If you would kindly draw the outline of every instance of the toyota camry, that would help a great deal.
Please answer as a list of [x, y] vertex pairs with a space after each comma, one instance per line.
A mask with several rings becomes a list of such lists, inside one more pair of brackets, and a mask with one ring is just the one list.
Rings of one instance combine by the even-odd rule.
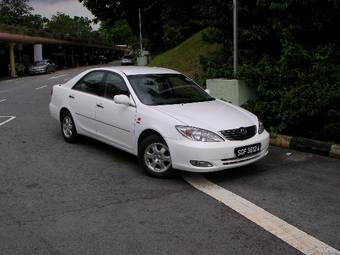
[[168, 177], [176, 169], [194, 172], [212, 172], [241, 166], [252, 163], [264, 157], [268, 153], [269, 135], [261, 122], [255, 115], [238, 106], [213, 98], [191, 79], [176, 71], [163, 68], [127, 66], [123, 67], [97, 68], [88, 70], [78, 75], [64, 84], [56, 85], [52, 88], [52, 95], [49, 107], [51, 115], [60, 123], [61, 133], [65, 141], [72, 143], [77, 140], [78, 135], [88, 136], [133, 154], [137, 156], [141, 166], [149, 175], [157, 177]]

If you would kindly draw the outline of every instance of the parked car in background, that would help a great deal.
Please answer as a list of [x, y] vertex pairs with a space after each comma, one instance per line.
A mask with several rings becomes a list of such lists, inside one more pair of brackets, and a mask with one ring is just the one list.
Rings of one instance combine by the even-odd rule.
[[108, 64], [110, 62], [108, 58], [104, 55], [97, 55], [99, 56], [95, 56], [94, 59], [95, 64]]
[[29, 67], [29, 73], [32, 74], [39, 74], [55, 72], [56, 71], [56, 67], [55, 63], [51, 62], [51, 61], [47, 59], [45, 60], [33, 62], [35, 63]]
[[142, 167], [149, 175], [159, 177], [167, 177], [176, 169], [195, 172], [212, 172], [241, 166], [255, 162], [268, 154], [269, 134], [265, 130], [263, 125], [255, 115], [238, 106], [213, 98], [189, 78], [176, 71], [163, 68], [130, 66], [126, 67], [116, 67], [91, 69], [84, 72], [62, 85], [55, 85], [52, 89], [52, 95], [49, 107], [51, 115], [59, 121], [62, 134], [66, 142], [74, 142], [78, 134], [88, 136], [114, 146], [137, 156]]
[[121, 61], [121, 65], [131, 65], [135, 64], [133, 62], [133, 56], [129, 55], [126, 55], [122, 57]]
[[[26, 68], [24, 64], [20, 63], [15, 63], [15, 68], [17, 76], [18, 75], [24, 75], [26, 72]], [[8, 68], [10, 74], [11, 71], [11, 66], [9, 63]]]

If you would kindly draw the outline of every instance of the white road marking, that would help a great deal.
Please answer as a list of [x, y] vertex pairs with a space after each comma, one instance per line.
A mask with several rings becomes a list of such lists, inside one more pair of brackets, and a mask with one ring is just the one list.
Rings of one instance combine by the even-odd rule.
[[0, 90], [0, 93], [7, 93], [9, 91], [7, 90]]
[[13, 79], [9, 79], [2, 82], [5, 83], [9, 83], [15, 80]]
[[340, 251], [339, 251], [306, 233], [293, 226], [281, 219], [271, 214], [263, 209], [243, 198], [213, 183], [199, 175], [183, 174], [184, 180], [197, 189], [201, 191], [224, 204], [243, 216], [272, 234], [296, 249], [305, 254], [312, 255], [320, 254], [327, 255], [339, 255]]
[[7, 101], [7, 99], [0, 99], [0, 103]]
[[0, 116], [0, 118], [6, 118], [6, 120], [2, 122], [0, 122], [0, 126], [1, 126], [15, 119], [17, 117], [15, 116]]
[[39, 90], [44, 88], [48, 86], [49, 85], [45, 85], [40, 87], [35, 88], [35, 90]]
[[15, 80], [14, 79], [15, 83], [20, 83], [25, 79], [21, 78], [16, 79]]
[[53, 76], [49, 78], [48, 79], [48, 80], [55, 79], [69, 75], [67, 74], [63, 74], [61, 75]]

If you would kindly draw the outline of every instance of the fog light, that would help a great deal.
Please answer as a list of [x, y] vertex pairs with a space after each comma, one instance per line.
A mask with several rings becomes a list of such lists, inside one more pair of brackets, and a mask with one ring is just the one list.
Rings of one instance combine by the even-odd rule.
[[210, 162], [204, 161], [190, 160], [190, 162], [193, 166], [200, 167], [211, 167], [213, 166]]

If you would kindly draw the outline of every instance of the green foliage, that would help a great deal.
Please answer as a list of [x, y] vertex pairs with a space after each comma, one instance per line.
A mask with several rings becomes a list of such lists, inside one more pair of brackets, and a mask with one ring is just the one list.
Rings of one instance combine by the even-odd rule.
[[0, 31], [33, 35], [37, 34], [40, 35], [44, 34], [43, 30], [48, 20], [40, 15], [36, 15], [32, 14], [32, 9], [27, 3], [29, 2], [26, 0], [0, 0]]
[[200, 64], [200, 57], [206, 57], [215, 52], [219, 51], [220, 45], [215, 43], [213, 44], [204, 41], [202, 37], [206, 30], [197, 33], [176, 47], [165, 52], [161, 54], [154, 58], [150, 64], [150, 66], [154, 66], [163, 67], [174, 69], [179, 71], [200, 82], [203, 74], [203, 71]]
[[91, 22], [88, 18], [84, 17], [75, 17], [73, 18], [63, 13], [58, 12], [57, 14], [52, 16], [51, 20], [47, 23], [46, 30], [48, 32], [57, 36], [58, 37], [65, 37], [65, 39], [78, 38], [82, 38], [87, 39], [91, 33], [92, 29], [91, 26]]
[[101, 24], [100, 33], [102, 33], [104, 37], [105, 36], [107, 41], [116, 45], [127, 44], [131, 46], [135, 46], [137, 42], [137, 39], [135, 35], [132, 31], [129, 25], [126, 20], [118, 20], [120, 21], [116, 21], [113, 25], [110, 25], [104, 22]]
[[78, 0], [81, 2], [92, 12], [98, 21], [104, 22], [106, 26], [110, 26], [113, 27], [117, 21], [126, 20], [135, 35], [139, 33], [138, 9], [140, 8], [145, 11], [142, 11], [142, 15], [143, 37], [153, 38], [150, 40], [146, 40], [147, 45], [144, 45], [148, 48], [150, 45], [153, 48], [157, 48], [157, 46], [162, 39], [162, 29], [160, 23], [161, 18], [160, 14], [162, 3], [161, 5], [161, 1], [147, 0], [140, 1], [134, 0], [98, 0], [94, 1], [90, 0]]
[[200, 18], [199, 10], [197, 8], [197, 0], [175, 1], [171, 1], [163, 1], [163, 6], [161, 14], [161, 18], [163, 31], [163, 40], [165, 48], [172, 48], [176, 46], [180, 43], [184, 41], [196, 32], [202, 29]]
[[33, 9], [28, 4], [28, 0], [0, 0], [0, 31], [5, 32], [23, 34], [35, 36], [41, 36], [70, 40], [87, 42], [106, 43], [106, 36], [101, 33], [92, 30], [91, 25], [92, 21], [87, 18], [81, 17], [71, 17], [62, 13], [58, 13], [49, 20], [46, 18], [36, 14], [32, 14]]
[[189, 0], [185, 1], [179, 0], [126, 0], [98, 0], [94, 1], [90, 0], [79, 0], [96, 16], [98, 20], [105, 23], [110, 26], [114, 25], [116, 21], [126, 20], [130, 26], [134, 34], [138, 35], [139, 31], [139, 9], [141, 10], [142, 24], [142, 29], [143, 37], [146, 38], [144, 45], [147, 49], [157, 52], [174, 47], [204, 27], [202, 26], [199, 5], [200, 1], [194, 0]]
[[[340, 34], [336, 33], [340, 19], [340, 10], [334, 1], [313, 0], [309, 1], [285, 0], [278, 1], [260, 0], [256, 1], [244, 0], [239, 8], [239, 18], [240, 22], [239, 31], [239, 68], [238, 77], [257, 89], [257, 98], [248, 103], [246, 107], [254, 112], [264, 120], [267, 129], [277, 132], [331, 141], [340, 142]], [[223, 42], [224, 47], [219, 55], [201, 60], [207, 77], [232, 77], [232, 40], [231, 17], [224, 17], [219, 20], [215, 19], [209, 23], [218, 31], [207, 37], [211, 39], [217, 36], [217, 40]], [[232, 12], [231, 6], [216, 0], [209, 0], [220, 7], [214, 9], [216, 17], [218, 12]]]
[[24, 21], [27, 16], [31, 15], [32, 8], [27, 4], [28, 0], [1, 0], [0, 3], [0, 23], [11, 25], [21, 25], [25, 22]]

